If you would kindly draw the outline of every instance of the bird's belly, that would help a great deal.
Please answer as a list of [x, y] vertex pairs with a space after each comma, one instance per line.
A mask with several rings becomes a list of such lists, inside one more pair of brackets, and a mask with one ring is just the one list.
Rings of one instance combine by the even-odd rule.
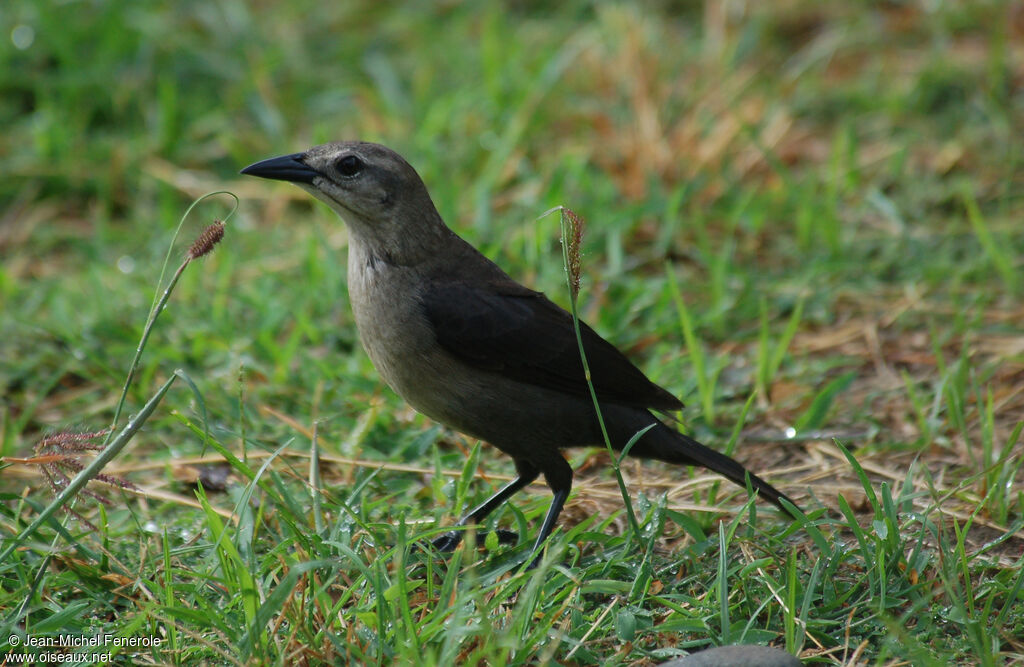
[[538, 448], [548, 450], [597, 442], [597, 422], [592, 406], [587, 402], [543, 389], [521, 384], [497, 374], [470, 368], [442, 353], [433, 355], [412, 373], [398, 371], [388, 381], [390, 386], [418, 411], [436, 421], [464, 434], [486, 441], [519, 458], [531, 458], [530, 451]]
[[439, 347], [425, 319], [410, 313], [405, 323], [393, 322], [404, 330], [398, 332], [391, 326], [381, 327], [376, 320], [359, 326], [360, 337], [367, 352], [383, 380], [416, 410], [430, 418], [464, 434], [486, 441], [517, 457], [522, 446], [563, 447], [596, 442], [596, 419], [590, 402], [568, 397], [560, 393], [518, 383], [499, 374], [468, 367]]

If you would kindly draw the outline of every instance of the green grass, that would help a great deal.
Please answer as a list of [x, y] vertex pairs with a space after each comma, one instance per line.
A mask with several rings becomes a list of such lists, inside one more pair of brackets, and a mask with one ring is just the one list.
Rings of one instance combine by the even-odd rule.
[[[650, 3], [644, 7], [576, 2], [384, 7], [375, 3], [162, 3], [6, 1], [0, 13], [0, 456], [0, 549], [6, 550], [54, 498], [38, 466], [14, 462], [55, 431], [98, 431], [111, 423], [175, 228], [193, 198], [227, 188], [242, 200], [216, 252], [185, 270], [145, 348], [127, 395], [126, 415], [136, 414], [178, 370], [194, 385], [179, 380], [106, 472], [132, 480], [143, 492], [106, 491], [111, 507], [81, 494], [73, 507], [97, 529], [58, 512], [0, 563], [0, 654], [15, 651], [7, 637], [160, 637], [160, 647], [103, 647], [132, 662], [254, 664], [649, 664], [710, 645], [741, 642], [780, 645], [810, 664], [1002, 665], [1024, 662], [1024, 482], [1021, 475], [1024, 355], [1020, 277], [1024, 252], [1024, 94], [1019, 10], [1010, 3], [747, 3]], [[418, 168], [447, 222], [515, 276], [568, 306], [556, 216], [536, 217], [553, 206], [566, 205], [586, 219], [580, 315], [688, 404], [681, 418], [694, 435], [744, 461], [801, 503], [809, 518], [795, 523], [701, 471], [622, 462], [638, 529], [631, 529], [603, 449], [569, 453], [578, 473], [573, 494], [538, 570], [521, 571], [551, 495], [540, 485], [518, 496], [487, 523], [520, 532], [521, 545], [460, 550], [445, 558], [417, 548], [499, 487], [514, 470], [508, 458], [420, 418], [382, 385], [355, 336], [345, 285], [345, 231], [339, 219], [296, 188], [238, 177], [237, 169], [259, 159], [342, 137], [382, 141]], [[171, 255], [172, 267], [204, 226], [228, 213], [233, 202], [221, 196], [196, 207]], [[199, 456], [228, 463], [220, 470], [192, 462]]]

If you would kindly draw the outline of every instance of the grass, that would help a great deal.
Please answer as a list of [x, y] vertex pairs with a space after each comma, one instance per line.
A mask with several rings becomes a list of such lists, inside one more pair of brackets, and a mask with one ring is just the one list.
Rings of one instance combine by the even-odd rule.
[[[617, 4], [407, 5], [227, 2], [190, 6], [119, 1], [68, 4], [11, 0], [0, 7], [0, 166], [0, 537], [6, 550], [54, 498], [39, 467], [14, 462], [55, 432], [96, 432], [111, 424], [175, 226], [193, 199], [212, 190], [231, 189], [242, 201], [216, 252], [185, 270], [146, 346], [127, 395], [126, 415], [136, 414], [178, 370], [193, 383], [177, 382], [105, 473], [130, 480], [139, 491], [103, 491], [115, 505], [80, 496], [73, 507], [96, 528], [56, 513], [0, 564], [0, 636], [160, 638], [160, 646], [103, 645], [121, 661], [166, 663], [650, 664], [706, 646], [741, 642], [780, 645], [811, 665], [998, 665], [1024, 662], [1022, 422], [1024, 396], [1020, 293], [1024, 107], [1020, 12], [1012, 3], [651, 3], [643, 9]], [[417, 548], [512, 476], [511, 461], [417, 416], [381, 383], [356, 339], [345, 288], [345, 229], [332, 213], [297, 189], [237, 177], [248, 163], [331, 139], [382, 140], [418, 168], [446, 221], [514, 275], [568, 307], [557, 220], [537, 215], [562, 204], [586, 218], [580, 315], [689, 405], [681, 416], [690, 433], [738, 457], [802, 504], [808, 519], [794, 523], [703, 471], [622, 462], [640, 537], [630, 527], [604, 449], [570, 452], [577, 484], [539, 568], [521, 571], [551, 495], [539, 485], [518, 496], [488, 523], [519, 532], [521, 545], [457, 551], [447, 558]], [[171, 262], [231, 202], [215, 197], [193, 211]]]

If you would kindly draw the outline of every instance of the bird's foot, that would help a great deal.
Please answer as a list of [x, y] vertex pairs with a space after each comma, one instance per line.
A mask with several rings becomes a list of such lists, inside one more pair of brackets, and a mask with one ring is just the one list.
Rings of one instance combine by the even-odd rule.
[[431, 541], [433, 545], [439, 552], [453, 552], [461, 542], [463, 536], [461, 531], [449, 531]]
[[[454, 551], [463, 539], [464, 531], [459, 530], [447, 532], [431, 541], [433, 545], [438, 551], [445, 552], [449, 552]], [[498, 529], [492, 532], [498, 537], [498, 543], [504, 545], [516, 544], [518, 541], [518, 533], [503, 529]], [[476, 547], [485, 547], [488, 532], [476, 533]]]

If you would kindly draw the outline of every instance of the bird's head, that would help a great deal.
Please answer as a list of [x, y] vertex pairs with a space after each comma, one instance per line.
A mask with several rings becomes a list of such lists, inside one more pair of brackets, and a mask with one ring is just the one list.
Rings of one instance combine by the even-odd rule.
[[390, 252], [404, 246], [403, 237], [428, 241], [440, 228], [447, 229], [439, 216], [419, 175], [400, 155], [382, 145], [365, 142], [334, 142], [313, 147], [306, 151], [260, 161], [243, 169], [242, 174], [295, 183], [332, 208], [345, 220], [353, 234], [375, 246], [381, 246]]

